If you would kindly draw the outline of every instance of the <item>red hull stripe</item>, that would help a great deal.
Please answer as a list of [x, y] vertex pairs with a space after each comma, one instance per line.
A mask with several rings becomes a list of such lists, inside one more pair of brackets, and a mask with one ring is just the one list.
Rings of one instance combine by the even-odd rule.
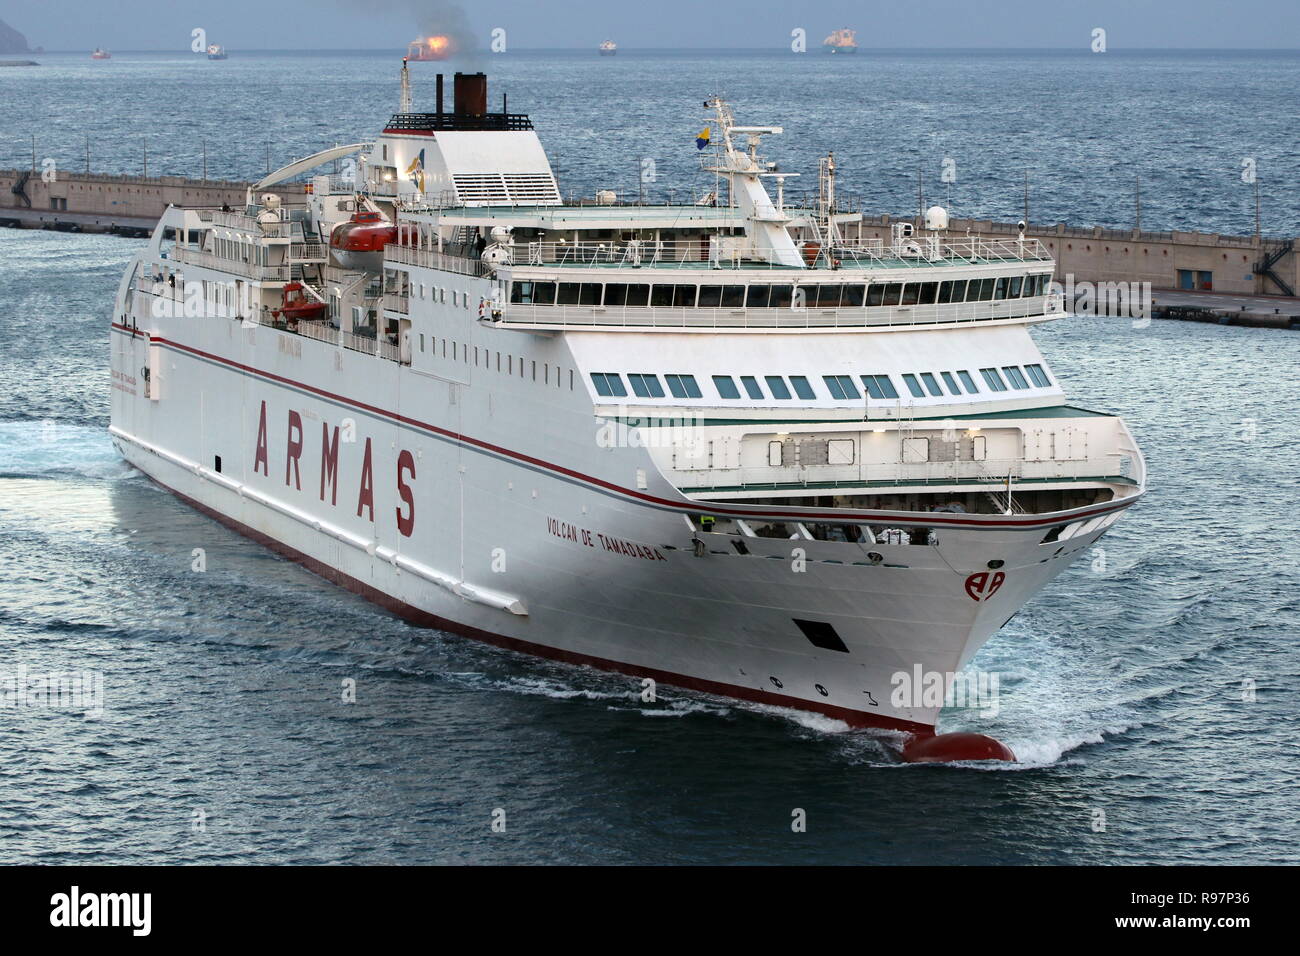
[[[632, 499], [660, 508], [689, 514], [703, 512], [745, 518], [767, 518], [778, 517], [801, 521], [826, 521], [831, 523], [862, 520], [993, 529], [1046, 527], [1063, 523], [1059, 518], [1004, 519], [997, 521], [976, 521], [940, 514], [927, 514], [923, 520], [899, 518], [898, 514], [855, 511], [819, 512], [747, 509], [715, 503], [673, 501], [628, 488], [542, 460], [288, 378], [160, 337], [149, 337], [150, 344], [157, 343], [209, 362], [236, 369], [244, 373], [342, 405], [363, 411], [374, 417], [393, 421], [504, 459], [527, 464], [535, 470], [558, 474], [616, 496]], [[1134, 497], [1079, 513], [1067, 519], [1069, 523], [1127, 508], [1136, 501]], [[133, 335], [146, 336], [144, 332], [114, 322], [113, 328]]]
[[870, 727], [908, 732], [927, 736], [933, 734], [933, 726], [805, 700], [775, 693], [618, 662], [493, 633], [436, 616], [381, 591], [185, 495], [153, 477], [148, 476], [157, 484], [191, 507], [256, 542], [298, 563], [319, 576], [351, 591], [416, 625], [450, 632], [525, 654], [637, 677], [649, 677], [657, 682], [711, 694], [774, 706], [814, 712], [842, 721], [854, 728]]

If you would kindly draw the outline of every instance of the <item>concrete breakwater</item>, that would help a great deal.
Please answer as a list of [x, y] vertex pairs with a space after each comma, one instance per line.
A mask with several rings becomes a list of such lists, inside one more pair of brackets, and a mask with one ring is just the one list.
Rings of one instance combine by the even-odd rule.
[[[1070, 276], [1076, 284], [1115, 282], [1147, 284], [1153, 289], [1292, 297], [1300, 290], [1300, 259], [1296, 253], [1300, 238], [1241, 237], [1194, 231], [1157, 232], [1029, 223], [1023, 232], [1026, 239], [1039, 239], [1056, 261], [1056, 280], [1064, 284]], [[1016, 237], [1019, 233], [1018, 225], [987, 220], [952, 219], [948, 233], [953, 236]], [[889, 240], [892, 223], [911, 219], [865, 216], [860, 224], [848, 225], [849, 235]]]
[[[67, 172], [62, 170], [27, 169], [23, 170], [0, 170], [0, 224], [14, 227], [55, 229], [65, 231], [93, 231], [147, 236], [170, 205], [218, 208], [225, 206], [243, 208], [250, 183], [193, 179], [174, 176], [154, 177]], [[292, 202], [304, 195], [304, 183], [279, 184], [272, 190]]]

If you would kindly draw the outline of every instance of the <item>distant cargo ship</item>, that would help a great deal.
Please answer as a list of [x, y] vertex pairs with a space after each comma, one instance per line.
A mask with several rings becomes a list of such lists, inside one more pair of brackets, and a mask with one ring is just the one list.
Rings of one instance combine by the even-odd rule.
[[436, 35], [426, 38], [421, 38], [411, 42], [408, 48], [407, 59], [411, 61], [435, 61], [444, 60], [454, 52], [454, 46], [449, 37], [442, 35]]
[[824, 48], [831, 53], [855, 53], [857, 49], [854, 29], [843, 28], [835, 30], [824, 39]]
[[207, 49], [207, 58], [210, 60], [225, 60], [228, 56], [223, 46], [216, 44], [210, 44]]
[[601, 56], [614, 56], [617, 52], [617, 44], [611, 40], [605, 40], [599, 46], [599, 52]]
[[111, 53], [104, 49], [98, 47], [91, 53], [91, 58], [97, 60], [106, 60], [111, 59]]

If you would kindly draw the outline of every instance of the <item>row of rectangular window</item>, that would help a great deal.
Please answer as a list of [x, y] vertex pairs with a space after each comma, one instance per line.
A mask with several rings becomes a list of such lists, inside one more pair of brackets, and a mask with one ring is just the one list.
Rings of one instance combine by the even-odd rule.
[[510, 301], [517, 304], [544, 305], [571, 305], [601, 307], [764, 308], [815, 308], [820, 309], [941, 304], [1014, 299], [1045, 295], [1050, 279], [1048, 274], [936, 282], [819, 284], [813, 285], [771, 284], [734, 285], [646, 284], [515, 281], [511, 286]]
[[[903, 373], [902, 378], [912, 396], [917, 398], [944, 397], [940, 377], [949, 395], [978, 394], [980, 390], [969, 370], [939, 372]], [[1001, 367], [1005, 380], [996, 367], [979, 370], [990, 390], [1000, 392], [1013, 388], [1019, 390], [1050, 387], [1052, 383], [1040, 364]], [[807, 377], [794, 375], [786, 376], [772, 375], [763, 377], [771, 398], [783, 401], [796, 396], [803, 400], [815, 400], [817, 396]], [[879, 400], [900, 398], [889, 374], [859, 375], [863, 388], [869, 397]], [[644, 398], [662, 398], [666, 395], [656, 373], [627, 373], [633, 395]], [[825, 375], [823, 379], [832, 398], [839, 400], [860, 400], [862, 395], [851, 375]], [[664, 374], [671, 396], [678, 398], [702, 398], [702, 393], [694, 376], [686, 374]], [[606, 397], [626, 397], [628, 393], [620, 373], [592, 373], [591, 377], [598, 395]], [[733, 375], [713, 375], [712, 380], [719, 397], [724, 400], [738, 400], [742, 397]], [[756, 376], [739, 376], [740, 383], [749, 399], [762, 400], [767, 397]]]

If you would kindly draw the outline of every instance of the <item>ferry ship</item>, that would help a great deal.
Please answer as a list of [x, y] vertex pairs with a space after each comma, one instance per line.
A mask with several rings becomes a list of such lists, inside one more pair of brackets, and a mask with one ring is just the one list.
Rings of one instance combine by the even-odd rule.
[[111, 53], [105, 49], [97, 47], [91, 54], [91, 58], [95, 60], [104, 60], [111, 59]]
[[[454, 104], [444, 110], [441, 74], [434, 112], [414, 112], [405, 64], [400, 109], [371, 141], [332, 148], [290, 164], [254, 184], [244, 209], [171, 208], [121, 280], [111, 324], [112, 439], [127, 461], [192, 506], [413, 622], [559, 661], [900, 732], [908, 759], [1014, 759], [1005, 745], [982, 735], [935, 734], [942, 702], [898, 697], [899, 674], [955, 675], [1020, 608], [1099, 538], [1145, 491], [1144, 458], [1121, 418], [1072, 404], [1030, 329], [1066, 315], [1049, 254], [1033, 238], [951, 235], [941, 206], [879, 235], [837, 200], [834, 156], [821, 159], [813, 199], [786, 201], [786, 179], [758, 150], [781, 127], [737, 124], [726, 101], [707, 100], [712, 146], [697, 153], [725, 188], [699, 202], [621, 205], [613, 193], [567, 204], [529, 116], [489, 110], [484, 74], [454, 74]], [[341, 170], [313, 176], [303, 201], [289, 204], [273, 188], [334, 161]]]
[[857, 49], [855, 30], [843, 28], [832, 31], [824, 40], [824, 49], [831, 53], [856, 53]]
[[617, 44], [611, 40], [604, 40], [599, 46], [599, 52], [601, 56], [612, 56], [617, 54]]

